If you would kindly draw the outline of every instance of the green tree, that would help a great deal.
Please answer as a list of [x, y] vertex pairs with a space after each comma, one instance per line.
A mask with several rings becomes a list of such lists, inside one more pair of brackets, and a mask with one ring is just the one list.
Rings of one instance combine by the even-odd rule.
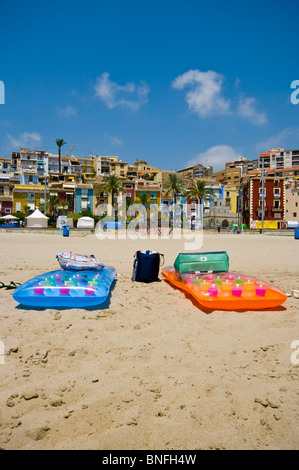
[[142, 205], [147, 208], [150, 204], [150, 196], [147, 194], [140, 194], [138, 198], [137, 197], [136, 202]]
[[62, 201], [61, 201], [60, 205], [62, 208], [62, 215], [67, 215], [69, 206], [69, 202], [65, 200], [64, 200]]
[[57, 137], [56, 141], [55, 141], [58, 148], [59, 162], [59, 173], [61, 173], [61, 147], [67, 143], [62, 139], [58, 138]]
[[57, 207], [59, 203], [58, 200], [58, 196], [52, 195], [52, 196], [50, 195], [48, 200], [47, 201], [49, 214], [52, 215], [56, 212]]
[[185, 189], [186, 183], [184, 179], [178, 175], [176, 174], [170, 174], [168, 175], [168, 179], [166, 182], [164, 186], [164, 190], [166, 194], [167, 195], [171, 193], [173, 197], [173, 203], [176, 204], [176, 200], [178, 195], [181, 194], [185, 194], [186, 190]]
[[214, 200], [215, 192], [211, 189], [208, 187], [208, 183], [202, 180], [193, 180], [191, 185], [188, 191], [187, 192], [188, 197], [192, 200], [196, 200], [198, 201], [199, 209], [201, 206], [201, 212], [200, 216], [203, 225], [203, 203], [208, 201], [209, 200]]
[[112, 206], [114, 206], [114, 196], [120, 192], [125, 192], [123, 187], [122, 180], [116, 176], [114, 175], [109, 175], [111, 176], [104, 177], [103, 182], [101, 183], [99, 188], [100, 192], [107, 193], [111, 194], [112, 198]]
[[25, 212], [25, 216], [27, 217], [29, 212], [31, 209], [31, 207], [27, 205], [25, 206], [23, 207], [25, 208], [23, 208]]

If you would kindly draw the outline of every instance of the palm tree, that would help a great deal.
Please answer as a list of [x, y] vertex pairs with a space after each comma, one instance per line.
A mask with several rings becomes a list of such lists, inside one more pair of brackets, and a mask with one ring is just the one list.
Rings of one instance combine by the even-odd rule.
[[56, 141], [55, 141], [58, 148], [59, 160], [59, 173], [61, 173], [61, 147], [67, 143], [62, 139], [58, 138], [57, 137]]
[[122, 180], [116, 176], [115, 175], [105, 176], [99, 188], [100, 192], [106, 193], [110, 193], [112, 197], [112, 206], [114, 206], [114, 195], [119, 193], [120, 192], [125, 192], [123, 187]]
[[171, 192], [173, 196], [173, 200], [174, 206], [176, 203], [176, 199], [179, 194], [184, 194], [185, 192], [185, 180], [181, 177], [176, 174], [170, 174], [168, 175], [168, 179], [164, 185], [164, 189], [167, 196]]
[[56, 211], [58, 204], [58, 196], [53, 195], [51, 196], [50, 196], [47, 202], [48, 202], [49, 212], [50, 215], [54, 214], [55, 210]]
[[207, 182], [206, 182], [202, 180], [193, 180], [190, 188], [187, 192], [187, 194], [191, 200], [197, 200], [199, 208], [200, 208], [200, 203], [202, 204], [201, 215], [201, 219], [203, 225], [203, 202], [207, 202], [209, 199], [213, 201], [213, 197], [215, 196], [215, 192], [211, 189], [208, 186]]
[[136, 201], [138, 203], [144, 206], [144, 207], [148, 207], [150, 204], [150, 196], [147, 194], [140, 194]]
[[62, 213], [63, 215], [67, 215], [69, 207], [69, 202], [65, 200], [63, 200], [60, 204], [60, 205], [62, 208]]

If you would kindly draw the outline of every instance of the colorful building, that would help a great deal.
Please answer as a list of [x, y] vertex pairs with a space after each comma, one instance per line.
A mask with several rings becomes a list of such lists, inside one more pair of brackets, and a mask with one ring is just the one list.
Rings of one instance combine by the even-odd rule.
[[74, 206], [75, 213], [80, 213], [85, 210], [88, 210], [94, 213], [94, 189], [92, 184], [85, 184], [81, 183], [83, 184], [77, 184], [76, 188], [75, 189], [75, 208]]
[[289, 222], [297, 222], [299, 225], [299, 176], [296, 178], [289, 178], [285, 180], [285, 217], [289, 226]]
[[14, 187], [13, 192], [13, 212], [21, 212], [25, 213], [33, 211], [41, 205], [44, 204], [44, 186], [40, 185], [34, 185], [18, 185]]
[[142, 180], [137, 180], [135, 186], [134, 200], [137, 202], [140, 200], [140, 195], [144, 196], [144, 195], [148, 196], [149, 205], [150, 204], [156, 204], [160, 206], [161, 202], [161, 189], [159, 185], [154, 183], [150, 181]]
[[264, 192], [262, 186], [262, 177], [261, 175], [248, 177], [243, 183], [243, 222], [250, 228], [259, 228], [262, 220], [264, 221], [264, 228], [285, 228], [285, 178], [281, 177], [265, 176], [264, 179]]

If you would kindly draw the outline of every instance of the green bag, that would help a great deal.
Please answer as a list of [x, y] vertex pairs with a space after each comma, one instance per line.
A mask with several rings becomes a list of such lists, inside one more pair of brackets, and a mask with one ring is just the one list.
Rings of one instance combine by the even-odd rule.
[[174, 263], [174, 268], [180, 273], [205, 272], [227, 272], [229, 268], [229, 258], [226, 251], [222, 251], [218, 252], [208, 252], [186, 253], [179, 253]]

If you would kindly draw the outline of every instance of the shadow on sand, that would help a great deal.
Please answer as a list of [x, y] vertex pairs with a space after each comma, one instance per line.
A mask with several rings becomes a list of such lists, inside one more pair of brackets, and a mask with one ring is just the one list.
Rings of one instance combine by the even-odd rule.
[[[103, 310], [110, 308], [112, 290], [113, 291], [114, 290], [117, 280], [118, 279], [114, 279], [113, 283], [111, 285], [108, 297], [107, 298], [104, 303], [100, 304], [96, 306], [86, 308], [80, 307], [80, 310], [90, 311]], [[15, 307], [15, 308], [19, 310], [23, 310], [32, 311], [32, 310], [37, 311], [56, 310], [58, 311], [71, 310], [76, 308], [74, 307], [43, 307], [25, 306], [20, 304]]]
[[210, 314], [216, 311], [231, 312], [239, 313], [256, 312], [282, 312], [286, 311], [286, 307], [280, 306], [270, 308], [258, 309], [226, 310], [212, 309], [208, 309], [204, 307], [190, 294], [185, 291], [182, 290], [172, 284], [166, 280], [165, 281], [170, 287], [183, 293], [187, 299], [191, 301], [193, 305], [199, 309], [203, 312], [207, 314]]

